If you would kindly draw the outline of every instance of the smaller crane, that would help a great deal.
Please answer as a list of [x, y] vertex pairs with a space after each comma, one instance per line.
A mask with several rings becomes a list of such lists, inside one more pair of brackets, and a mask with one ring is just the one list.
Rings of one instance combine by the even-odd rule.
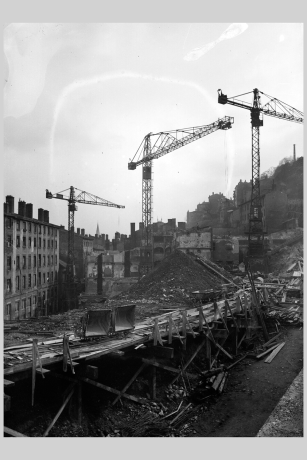
[[[70, 188], [55, 194], [53, 194], [46, 188], [46, 198], [49, 199], [53, 198], [68, 201], [68, 252], [67, 275], [67, 280], [69, 297], [69, 303], [75, 305], [74, 280], [74, 212], [78, 210], [76, 203], [88, 204], [120, 208], [125, 208], [125, 206], [115, 204], [111, 202], [99, 197], [71, 186]], [[69, 191], [69, 195], [66, 196], [62, 193]], [[76, 190], [81, 193], [76, 194]]]

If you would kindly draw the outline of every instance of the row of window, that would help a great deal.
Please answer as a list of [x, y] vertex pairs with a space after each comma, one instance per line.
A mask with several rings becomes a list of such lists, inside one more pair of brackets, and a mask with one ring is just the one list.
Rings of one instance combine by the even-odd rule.
[[[20, 290], [20, 281], [22, 289], [33, 288], [50, 282], [53, 283], [56, 278], [57, 272], [55, 272], [51, 271], [49, 275], [49, 272], [45, 273], [38, 272], [38, 280], [36, 274], [30, 274], [21, 276], [19, 275], [16, 276], [16, 288], [15, 290], [16, 292]], [[7, 281], [7, 292], [10, 293], [12, 292], [12, 283], [10, 278], [8, 278]]]
[[[19, 317], [21, 318], [25, 316], [31, 316], [26, 314], [27, 309], [30, 314], [30, 310], [34, 311], [37, 306], [45, 307], [46, 304], [45, 293], [43, 290], [42, 297], [38, 298], [37, 295], [29, 296], [27, 298], [23, 298], [15, 301], [15, 312], [12, 311], [12, 305], [10, 302], [6, 304], [5, 313], [8, 316], [12, 318], [14, 316], [15, 318]], [[50, 296], [51, 302], [57, 295], [57, 291], [55, 287], [55, 289], [51, 288], [50, 292]]]
[[[37, 239], [35, 236], [34, 238], [28, 237], [28, 247], [31, 248], [32, 246], [32, 240], [33, 242], [33, 247], [36, 248], [37, 246]], [[55, 247], [56, 250], [57, 248], [57, 240], [47, 240], [47, 248], [49, 249]], [[42, 248], [45, 249], [46, 247], [46, 240], [39, 237], [38, 240], [38, 248], [44, 247]], [[21, 247], [21, 238], [18, 234], [16, 237], [16, 247]], [[27, 247], [27, 239], [26, 237], [22, 237], [22, 247], [25, 248]], [[8, 245], [11, 246], [12, 244], [12, 239], [11, 235], [8, 235]], [[43, 247], [42, 245], [43, 242]]]
[[[16, 270], [21, 269], [32, 268], [32, 259], [33, 261], [33, 268], [36, 268], [37, 264], [37, 257], [35, 254], [34, 256], [28, 255], [28, 259], [27, 261], [27, 256], [22, 256], [22, 260], [21, 259], [19, 255], [17, 255], [16, 258]], [[45, 266], [50, 266], [57, 265], [57, 255], [53, 256], [53, 255], [49, 256], [48, 254], [47, 259], [45, 255], [38, 254], [38, 267]], [[12, 258], [11, 256], [7, 256], [7, 270], [12, 270]]]
[[[27, 222], [18, 220], [16, 220], [16, 231], [21, 231], [19, 230], [31, 232], [47, 235], [56, 235], [58, 230], [50, 226], [47, 226], [39, 224], [35, 224], [31, 222]], [[12, 222], [13, 222], [12, 218], [7, 217], [6, 220], [6, 227], [8, 228], [12, 228]]]

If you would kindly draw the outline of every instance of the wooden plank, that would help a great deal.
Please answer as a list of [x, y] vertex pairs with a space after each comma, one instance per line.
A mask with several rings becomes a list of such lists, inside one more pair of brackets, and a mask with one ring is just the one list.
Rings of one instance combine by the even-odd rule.
[[43, 369], [36, 369], [36, 373], [40, 375], [43, 375], [50, 372], [50, 370], [48, 369], [41, 368]]
[[227, 370], [229, 370], [241, 361], [245, 359], [248, 355], [248, 353], [246, 353], [243, 357], [239, 358], [239, 359], [229, 366], [228, 365]]
[[14, 437], [29, 437], [25, 435], [10, 428], [4, 426], [3, 429], [4, 433], [8, 434]]
[[14, 386], [15, 384], [15, 382], [4, 379], [4, 387]]
[[266, 347], [277, 339], [281, 334], [282, 333], [279, 333], [273, 337], [267, 342], [262, 345], [264, 347]]
[[257, 355], [256, 358], [259, 359], [271, 352], [273, 350], [281, 344], [279, 343], [277, 344], [276, 344], [270, 347], [270, 348], [263, 352]]
[[218, 374], [215, 379], [212, 385], [212, 387], [216, 392], [224, 376], [224, 372], [222, 372]]
[[46, 437], [49, 433], [52, 428], [63, 411], [70, 399], [73, 394], [74, 390], [73, 388], [67, 397], [56, 415], [49, 426], [45, 432], [44, 431], [43, 437]]
[[[87, 378], [81, 378], [80, 380], [93, 385], [101, 389], [108, 391], [117, 395], [118, 395], [121, 393], [120, 391], [103, 384], [93, 381]], [[143, 404], [148, 400], [140, 398], [139, 398], [125, 393], [121, 396], [138, 403]]]
[[141, 366], [128, 382], [120, 393], [115, 399], [112, 403], [112, 405], [116, 404], [116, 403], [122, 396], [135, 380], [142, 371], [147, 365], [147, 364], [143, 362]]
[[[142, 358], [142, 360], [143, 362], [156, 367], [161, 368], [168, 371], [179, 374], [181, 374], [182, 370], [180, 369], [174, 368], [170, 366], [165, 365], [156, 361], [144, 358]], [[186, 375], [191, 378], [196, 378], [197, 376], [193, 374], [186, 372]]]
[[285, 344], [285, 342], [282, 343], [276, 348], [275, 349], [264, 362], [267, 363], [271, 363], [271, 362], [283, 347]]

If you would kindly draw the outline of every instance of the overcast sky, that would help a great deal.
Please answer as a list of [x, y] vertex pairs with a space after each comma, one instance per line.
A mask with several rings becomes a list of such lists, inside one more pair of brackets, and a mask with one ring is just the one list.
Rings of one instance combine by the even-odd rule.
[[[35, 219], [39, 207], [50, 210], [50, 222], [67, 227], [67, 202], [45, 199], [45, 189], [55, 193], [73, 186], [125, 207], [120, 209], [80, 204], [75, 215], [75, 227], [85, 228], [86, 233], [94, 234], [98, 222], [101, 232], [113, 237], [115, 232], [130, 234], [130, 222], [139, 223], [142, 219], [142, 186], [141, 167], [129, 172], [127, 164], [134, 156], [143, 138], [147, 133], [209, 124], [226, 115], [234, 117], [233, 130], [218, 131], [154, 161], [153, 222], [170, 218], [186, 221], [187, 210], [192, 211], [211, 194], [221, 192], [231, 198], [237, 181], [251, 180], [251, 132], [249, 111], [217, 103], [217, 91], [220, 87], [228, 97], [258, 89], [303, 111], [303, 28], [301, 24], [206, 23], [100, 24], [7, 24], [4, 30], [5, 69], [4, 108], [4, 193], [15, 197], [15, 213], [18, 199], [33, 203]], [[292, 155], [295, 143], [297, 156], [303, 156], [303, 129], [301, 125], [264, 116], [264, 126], [260, 130], [261, 172], [277, 165], [282, 158]], [[251, 103], [253, 95], [247, 95], [244, 100]]]

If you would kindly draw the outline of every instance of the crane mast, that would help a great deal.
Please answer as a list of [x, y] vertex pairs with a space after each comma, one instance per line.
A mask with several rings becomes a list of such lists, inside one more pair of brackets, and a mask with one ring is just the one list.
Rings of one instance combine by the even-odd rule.
[[[67, 264], [66, 277], [69, 308], [74, 308], [76, 305], [75, 284], [74, 280], [75, 276], [74, 269], [75, 264], [74, 257], [74, 214], [78, 209], [75, 203], [79, 203], [104, 206], [120, 208], [124, 208], [124, 206], [118, 205], [84, 191], [79, 190], [71, 185], [70, 188], [60, 192], [53, 194], [46, 188], [46, 198], [51, 199], [53, 198], [68, 201], [68, 249]], [[67, 196], [63, 195], [63, 193], [69, 191]], [[81, 192], [76, 195], [75, 190]]]
[[145, 136], [139, 148], [133, 158], [128, 164], [128, 170], [135, 170], [137, 166], [142, 165], [142, 221], [145, 232], [145, 247], [147, 248], [146, 263], [142, 266], [142, 270], [146, 273], [152, 268], [152, 261], [148, 260], [149, 249], [152, 247], [152, 231], [151, 227], [152, 219], [152, 204], [153, 200], [152, 194], [153, 190], [152, 177], [152, 161], [201, 138], [220, 129], [225, 130], [230, 129], [235, 121], [233, 117], [226, 116], [208, 125], [200, 126], [160, 132], [155, 134], [150, 133]]
[[[265, 259], [264, 240], [265, 231], [263, 222], [261, 198], [260, 183], [260, 132], [259, 128], [263, 126], [263, 121], [262, 116], [263, 114], [277, 118], [298, 123], [303, 123], [303, 112], [300, 111], [281, 101], [262, 92], [256, 88], [252, 91], [253, 95], [253, 99], [252, 103], [246, 103], [237, 98], [251, 93], [246, 93], [241, 95], [229, 98], [218, 89], [218, 102], [223, 105], [228, 104], [245, 109], [250, 110], [251, 119], [252, 141], [252, 187], [248, 232], [248, 259], [262, 260], [262, 267]], [[262, 108], [260, 94], [262, 94], [270, 99]]]

